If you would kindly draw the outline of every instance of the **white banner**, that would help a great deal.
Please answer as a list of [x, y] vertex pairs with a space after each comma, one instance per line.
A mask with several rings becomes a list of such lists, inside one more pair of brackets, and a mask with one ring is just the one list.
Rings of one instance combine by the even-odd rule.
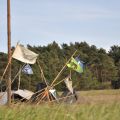
[[22, 45], [19, 45], [19, 43], [16, 47], [16, 48], [12, 56], [14, 58], [22, 62], [30, 64], [34, 64], [35, 63], [38, 56], [39, 55], [26, 48]]

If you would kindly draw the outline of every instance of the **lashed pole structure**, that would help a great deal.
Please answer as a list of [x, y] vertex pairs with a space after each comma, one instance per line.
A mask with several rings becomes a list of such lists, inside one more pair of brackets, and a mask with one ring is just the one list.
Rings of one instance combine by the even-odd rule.
[[8, 74], [7, 87], [8, 85], [7, 94], [8, 102], [7, 103], [9, 107], [11, 103], [11, 24], [10, 11], [10, 0], [7, 0], [7, 29], [8, 43], [8, 61], [9, 65], [8, 70]]

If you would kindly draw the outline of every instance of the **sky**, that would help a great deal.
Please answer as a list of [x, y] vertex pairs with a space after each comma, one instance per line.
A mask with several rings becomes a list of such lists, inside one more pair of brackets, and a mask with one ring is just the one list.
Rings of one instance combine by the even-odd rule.
[[[29, 45], [41, 46], [46, 45], [55, 41], [60, 45], [64, 43], [68, 43], [81, 42], [85, 41], [90, 45], [95, 45], [99, 48], [103, 48], [109, 51], [110, 47], [114, 45], [120, 45], [120, 0], [11, 0], [11, 38], [12, 46], [14, 46], [19, 42], [24, 45], [31, 44]], [[7, 0], [0, 0], [0, 52], [7, 52]]]

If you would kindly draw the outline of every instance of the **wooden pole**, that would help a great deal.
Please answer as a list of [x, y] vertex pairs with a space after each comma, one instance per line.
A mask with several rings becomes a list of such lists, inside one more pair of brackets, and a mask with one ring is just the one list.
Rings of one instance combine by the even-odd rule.
[[47, 82], [44, 74], [41, 66], [39, 62], [39, 60], [37, 60], [38, 66], [40, 70], [41, 73], [41, 77], [43, 77], [43, 79], [45, 82], [45, 83], [47, 86], [48, 88], [48, 83]]
[[21, 67], [20, 67], [18, 80], [18, 91], [20, 89], [20, 85], [21, 77]]
[[8, 61], [9, 65], [8, 70], [8, 74], [7, 87], [8, 85], [7, 96], [8, 100], [7, 103], [9, 107], [11, 103], [11, 27], [10, 14], [10, 0], [7, 0], [7, 28], [8, 42]]
[[63, 71], [66, 67], [67, 63], [69, 63], [69, 62], [74, 55], [76, 54], [77, 50], [72, 54], [72, 55], [68, 61], [67, 61], [61, 70], [55, 78], [51, 84], [51, 88], [55, 82]]

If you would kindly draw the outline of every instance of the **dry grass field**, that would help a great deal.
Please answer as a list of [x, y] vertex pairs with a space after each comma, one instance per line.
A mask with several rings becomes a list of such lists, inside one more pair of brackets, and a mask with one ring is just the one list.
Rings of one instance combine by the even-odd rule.
[[93, 90], [89, 91], [81, 91], [77, 93], [79, 97], [79, 99], [77, 103], [82, 104], [87, 104], [87, 103], [91, 104], [100, 103], [98, 104], [103, 103], [107, 103], [120, 102], [120, 90]]

